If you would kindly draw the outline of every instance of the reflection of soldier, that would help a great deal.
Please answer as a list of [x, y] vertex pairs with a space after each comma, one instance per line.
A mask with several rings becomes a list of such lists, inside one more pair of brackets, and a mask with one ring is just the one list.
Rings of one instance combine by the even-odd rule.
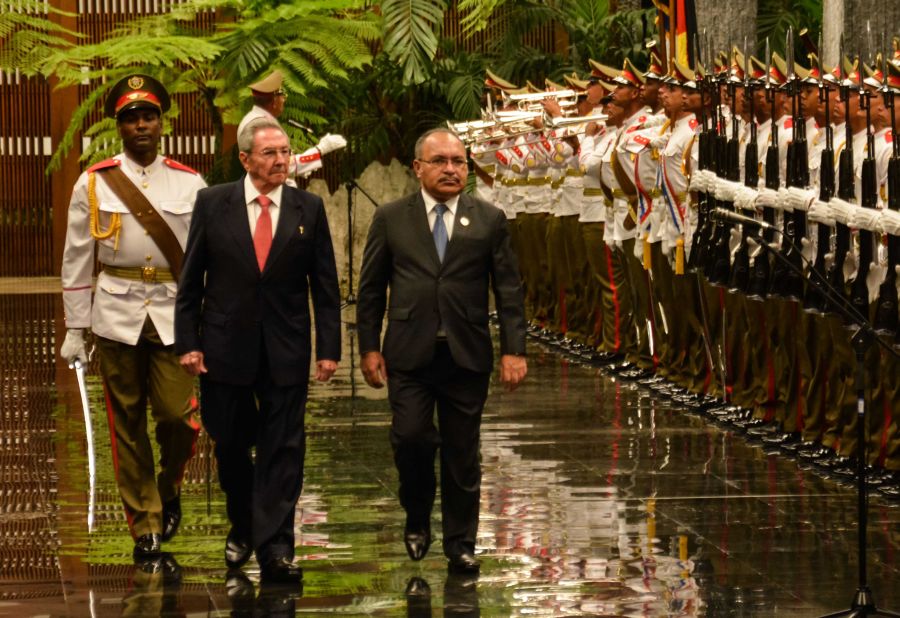
[[[153, 78], [134, 74], [114, 85], [106, 101], [105, 115], [116, 118], [124, 152], [87, 170], [77, 181], [69, 206], [67, 234], [62, 266], [63, 297], [68, 331], [60, 353], [68, 362], [87, 359], [82, 331], [90, 326], [97, 342], [106, 396], [116, 477], [135, 545], [134, 558], [159, 555], [161, 542], [173, 537], [181, 519], [180, 484], [186, 461], [191, 457], [199, 428], [192, 418], [193, 380], [182, 372], [172, 349], [176, 285], [195, 196], [205, 183], [195, 171], [157, 153], [163, 114], [169, 107], [169, 97], [163, 86]], [[152, 449], [147, 431], [146, 410], [148, 399], [156, 424], [156, 436], [160, 449], [160, 471], [155, 477]], [[92, 306], [91, 287], [95, 243], [101, 267]]]
[[129, 590], [123, 601], [122, 616], [185, 616], [180, 597], [181, 567], [171, 554], [164, 553], [157, 557], [139, 562], [134, 568]]
[[[283, 112], [288, 95], [283, 88], [283, 74], [276, 69], [263, 79], [249, 86], [254, 103], [250, 111], [242, 118], [237, 130], [238, 136], [251, 120], [262, 118], [277, 121]], [[289, 165], [288, 176], [292, 178], [299, 176], [305, 177], [322, 167], [322, 156], [345, 147], [347, 142], [341, 135], [333, 134], [325, 134], [316, 145], [298, 154], [293, 154]]]

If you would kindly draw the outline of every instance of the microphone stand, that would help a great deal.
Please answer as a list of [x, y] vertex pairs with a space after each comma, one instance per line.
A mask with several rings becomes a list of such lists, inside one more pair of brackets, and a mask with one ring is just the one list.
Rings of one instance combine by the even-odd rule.
[[341, 305], [341, 309], [356, 304], [357, 300], [354, 294], [353, 281], [353, 271], [354, 267], [353, 254], [353, 237], [354, 225], [352, 216], [353, 206], [353, 193], [354, 189], [360, 191], [376, 208], [380, 206], [377, 201], [368, 193], [353, 179], [345, 182], [345, 187], [347, 191], [347, 213], [348, 239], [347, 243], [348, 247], [348, 294]]
[[[866, 384], [865, 357], [873, 343], [877, 343], [896, 357], [900, 358], [900, 354], [879, 337], [867, 318], [849, 303], [844, 302], [844, 296], [815, 268], [810, 268], [808, 282], [821, 292], [848, 323], [858, 327], [851, 340], [856, 359], [856, 371], [854, 379], [857, 399], [857, 486], [858, 584], [850, 609], [825, 615], [819, 618], [851, 618], [877, 616], [900, 618], [900, 614], [876, 608], [874, 598], [867, 582], [867, 547], [868, 491], [866, 480], [866, 452], [865, 429], [866, 403], [865, 398]], [[803, 276], [803, 268], [785, 257], [781, 251], [770, 246], [763, 235], [751, 235], [762, 247], [796, 274]], [[772, 229], [786, 240], [787, 236], [775, 226], [759, 226], [763, 229]], [[732, 213], [725, 212], [718, 216], [727, 216]], [[794, 250], [801, 254], [800, 248], [795, 246]]]

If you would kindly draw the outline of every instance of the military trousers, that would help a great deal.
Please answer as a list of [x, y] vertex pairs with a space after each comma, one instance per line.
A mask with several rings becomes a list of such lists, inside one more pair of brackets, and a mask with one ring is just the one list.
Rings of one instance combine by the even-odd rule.
[[[97, 336], [97, 345], [105, 393], [113, 459], [117, 484], [132, 535], [136, 538], [145, 534], [162, 532], [162, 504], [180, 495], [180, 487], [185, 467], [194, 452], [199, 426], [194, 418], [195, 401], [194, 379], [182, 369], [172, 345], [164, 346], [149, 316], [135, 346]], [[147, 413], [148, 402], [155, 425], [155, 438], [159, 448], [159, 472], [155, 472], [153, 448], [149, 437]]]

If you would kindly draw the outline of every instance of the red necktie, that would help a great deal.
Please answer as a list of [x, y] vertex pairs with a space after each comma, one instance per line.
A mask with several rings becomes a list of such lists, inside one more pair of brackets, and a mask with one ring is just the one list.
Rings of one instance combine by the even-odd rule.
[[254, 248], [260, 272], [263, 271], [272, 243], [273, 238], [272, 229], [272, 222], [269, 210], [272, 200], [264, 195], [260, 195], [255, 199], [262, 209], [257, 219], [253, 239]]

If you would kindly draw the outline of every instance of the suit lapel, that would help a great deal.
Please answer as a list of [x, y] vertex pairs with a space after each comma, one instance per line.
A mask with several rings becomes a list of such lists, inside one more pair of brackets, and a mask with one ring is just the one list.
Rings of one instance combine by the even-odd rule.
[[270, 270], [280, 254], [287, 245], [291, 235], [299, 233], [298, 229], [302, 221], [302, 209], [300, 199], [291, 188], [286, 185], [282, 189], [282, 197], [277, 227], [273, 238], [273, 242], [265, 266], [264, 273]]
[[250, 229], [243, 184], [243, 179], [234, 183], [235, 187], [230, 196], [226, 210], [224, 214], [227, 226], [231, 232], [240, 250], [256, 269], [257, 267], [256, 256]]

